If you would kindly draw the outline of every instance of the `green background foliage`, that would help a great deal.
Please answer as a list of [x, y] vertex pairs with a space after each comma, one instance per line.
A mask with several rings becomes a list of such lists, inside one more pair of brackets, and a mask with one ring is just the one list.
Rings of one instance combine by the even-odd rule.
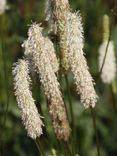
[[[43, 24], [42, 25], [45, 29], [45, 33], [47, 33], [47, 22], [44, 21], [45, 17], [44, 12], [44, 0], [9, 0], [8, 2], [9, 8], [5, 14], [0, 16], [0, 148], [4, 156], [34, 156], [38, 155], [38, 151], [34, 141], [28, 137], [24, 128], [21, 122], [20, 116], [20, 112], [17, 106], [16, 100], [14, 96], [12, 72], [12, 64], [18, 60], [18, 58], [22, 58], [23, 54], [23, 49], [20, 47], [27, 35], [27, 31], [31, 23], [36, 21]], [[70, 0], [70, 5], [74, 12], [80, 10], [83, 19], [83, 23], [85, 40], [85, 44], [84, 49], [86, 58], [92, 75], [96, 83], [95, 87], [98, 95], [99, 96], [97, 105], [94, 110], [95, 118], [96, 116], [97, 129], [99, 136], [100, 144], [101, 156], [117, 156], [117, 111], [115, 106], [117, 103], [117, 80], [111, 85], [106, 85], [102, 83], [99, 77], [98, 64], [98, 48], [102, 41], [102, 17], [105, 13], [109, 15], [111, 19], [111, 38], [114, 42], [116, 55], [117, 57], [117, 7], [116, 0]], [[75, 136], [74, 145], [77, 153], [81, 156], [97, 156], [96, 145], [96, 137], [95, 132], [92, 121], [92, 116], [90, 110], [85, 110], [80, 103], [79, 98], [76, 94], [71, 74], [69, 74], [69, 85], [71, 94], [73, 110], [74, 114]], [[53, 132], [50, 115], [49, 115], [45, 97], [43, 93], [43, 90], [38, 79], [37, 75], [33, 75], [33, 96], [36, 100], [36, 104], [38, 108], [40, 113], [44, 116], [43, 120], [46, 126], [44, 128], [44, 133], [40, 140], [42, 147], [44, 151], [47, 155], [51, 154], [52, 148], [56, 149], [59, 155], [63, 149], [66, 149], [65, 145], [62, 145], [57, 141]], [[61, 87], [64, 97], [66, 104], [69, 117], [69, 121], [71, 121], [70, 114], [70, 109], [68, 103], [68, 89], [65, 82], [64, 76], [61, 81]]]

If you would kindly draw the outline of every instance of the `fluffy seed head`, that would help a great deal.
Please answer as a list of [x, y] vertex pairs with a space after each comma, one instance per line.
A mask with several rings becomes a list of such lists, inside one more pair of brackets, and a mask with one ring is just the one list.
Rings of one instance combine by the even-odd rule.
[[[41, 80], [40, 80], [44, 88], [45, 95], [46, 95], [48, 100], [49, 106], [49, 111], [52, 117], [54, 130], [57, 135], [58, 139], [68, 140], [70, 134], [70, 130], [66, 114], [66, 112], [60, 90], [59, 89], [59, 84], [51, 63], [51, 61], [47, 54], [48, 46], [48, 44], [46, 44], [45, 39], [41, 33], [41, 32], [38, 33], [39, 30], [41, 30], [38, 25], [33, 24], [29, 30], [31, 30], [31, 34], [28, 38], [27, 40], [29, 47], [29, 48], [32, 53], [33, 62], [34, 62], [36, 70], [39, 74]], [[35, 30], [38, 29], [37, 31]], [[47, 37], [46, 39], [48, 40]]]
[[36, 137], [39, 137], [42, 133], [42, 128], [43, 124], [40, 118], [41, 118], [35, 105], [34, 100], [32, 96], [32, 94], [30, 90], [30, 86], [31, 80], [29, 76], [28, 62], [24, 60], [19, 60], [15, 65], [13, 69], [14, 82], [15, 94], [17, 101], [19, 107], [21, 111], [22, 121], [28, 134], [32, 139], [36, 139]]
[[59, 64], [55, 53], [54, 45], [53, 44], [47, 36], [45, 39], [45, 42], [46, 46], [45, 49], [47, 46], [47, 49], [44, 50], [46, 51], [51, 63], [51, 65], [55, 73], [58, 72], [59, 68]]
[[43, 44], [44, 42], [45, 44], [43, 48], [46, 53], [46, 54], [50, 61], [52, 67], [55, 73], [58, 72], [59, 68], [59, 64], [57, 59], [56, 54], [53, 43], [51, 41], [48, 37], [44, 37], [42, 34], [42, 30], [43, 30], [41, 26], [40, 28], [40, 25], [35, 23], [29, 28], [28, 35], [31, 39], [32, 37], [31, 42], [31, 44], [28, 43], [28, 39], [27, 41], [26, 39], [22, 45], [22, 47], [26, 48], [25, 49], [25, 53], [24, 51], [25, 56], [29, 59], [27, 60], [31, 60], [29, 61], [33, 63], [30, 64], [32, 64], [32, 68], [34, 68], [34, 63], [32, 59], [32, 51], [30, 49], [32, 46], [33, 43], [35, 47], [36, 46], [36, 42], [33, 40], [32, 35], [32, 31], [35, 35], [35, 38], [38, 39], [38, 34], [39, 36], [42, 40]]
[[62, 61], [61, 59], [62, 63], [62, 67], [67, 71], [69, 68], [67, 56], [67, 52], [66, 37], [65, 39], [66, 33], [66, 27], [67, 15], [70, 9], [69, 10], [69, 5], [68, 0], [46, 0], [46, 10], [45, 8], [46, 15], [46, 19], [48, 22], [50, 27], [50, 31], [51, 31], [59, 37], [59, 42], [61, 55]]
[[59, 31], [60, 27], [62, 27], [64, 24], [64, 20], [66, 17], [66, 13], [67, 13], [69, 9], [69, 5], [68, 0], [58, 0], [60, 1], [56, 0], [46, 0], [45, 3], [45, 9], [46, 19], [49, 23], [50, 29], [51, 32], [52, 30], [55, 34]]
[[[105, 60], [104, 65], [102, 69], [101, 76], [102, 81], [105, 83], [109, 84], [113, 81], [116, 76], [116, 60], [114, 52], [114, 46], [112, 41], [110, 41], [108, 47], [107, 54]], [[99, 49], [99, 70], [101, 69], [104, 59], [107, 46], [108, 42], [109, 41], [106, 41], [102, 43]]]
[[90, 106], [94, 107], [97, 101], [97, 96], [94, 89], [94, 83], [92, 78], [88, 70], [88, 68], [86, 60], [83, 53], [83, 29], [81, 21], [81, 17], [79, 13], [69, 13], [67, 17], [68, 17], [67, 22], [67, 38], [68, 54], [68, 58], [72, 73], [73, 73], [76, 86], [77, 90], [77, 93], [80, 94], [81, 102], [84, 106], [86, 108], [88, 108]]

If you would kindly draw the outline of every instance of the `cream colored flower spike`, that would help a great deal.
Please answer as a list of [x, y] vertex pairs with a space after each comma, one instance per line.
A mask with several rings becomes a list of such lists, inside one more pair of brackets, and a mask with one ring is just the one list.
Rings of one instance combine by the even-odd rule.
[[20, 59], [15, 65], [12, 72], [14, 77], [14, 82], [15, 94], [18, 104], [19, 107], [21, 111], [22, 121], [28, 134], [32, 139], [36, 139], [36, 137], [39, 137], [42, 133], [42, 128], [43, 124], [41, 120], [41, 116], [39, 114], [37, 109], [35, 105], [34, 98], [33, 100], [32, 94], [30, 90], [30, 86], [31, 80], [29, 76], [28, 62]]
[[51, 41], [48, 37], [46, 37], [44, 43], [45, 41], [46, 46], [44, 47], [48, 49], [45, 49], [50, 60], [51, 64], [52, 67], [55, 73], [57, 73], [59, 69], [59, 65], [56, 55], [53, 43]]
[[[56, 54], [53, 43], [51, 41], [48, 37], [44, 37], [42, 34], [42, 30], [43, 30], [40, 26], [39, 24], [33, 24], [33, 28], [30, 28], [28, 33], [31, 38], [32, 33], [31, 35], [31, 31], [34, 31], [36, 29], [37, 32], [35, 32], [35, 38], [39, 39], [38, 38], [37, 34], [39, 34], [45, 44], [43, 48], [46, 53], [46, 54], [50, 61], [52, 67], [55, 73], [58, 72], [59, 68], [59, 64], [57, 59]], [[32, 59], [32, 50], [31, 52], [30, 48], [32, 45], [33, 43], [35, 47], [35, 41], [32, 41], [32, 44], [28, 44], [28, 40], [25, 40], [23, 44], [22, 43], [22, 47], [26, 48], [25, 49], [25, 52], [24, 53], [26, 57], [30, 61], [33, 66], [34, 64], [34, 63]], [[34, 68], [34, 66], [31, 67]]]
[[[114, 52], [114, 46], [112, 41], [109, 42], [109, 43], [106, 57], [103, 68], [102, 67], [101, 78], [104, 83], [105, 83], [109, 84], [113, 81], [116, 76], [116, 60]], [[102, 43], [99, 49], [99, 70], [101, 69], [103, 62], [106, 50], [106, 49], [108, 42], [109, 41], [106, 41]]]
[[47, 97], [49, 104], [49, 111], [52, 117], [53, 122], [53, 126], [58, 139], [62, 139], [66, 141], [68, 140], [70, 133], [70, 129], [69, 124], [67, 118], [66, 112], [60, 90], [59, 89], [59, 85], [58, 81], [51, 64], [51, 60], [49, 58], [47, 54], [48, 44], [46, 44], [45, 39], [42, 35], [42, 30], [39, 26], [38, 24], [33, 24], [29, 29], [29, 36], [27, 41], [29, 46], [30, 50], [32, 53], [33, 60], [35, 64], [35, 66], [39, 74], [41, 80], [40, 80], [44, 88], [45, 94]]
[[62, 66], [65, 70], [66, 72], [69, 68], [67, 54], [66, 55], [67, 51], [66, 38], [65, 39], [66, 35], [66, 29], [67, 15], [70, 9], [69, 7], [69, 3], [68, 0], [46, 0], [46, 7], [45, 11], [46, 15], [46, 20], [47, 20], [49, 24], [50, 30], [51, 31], [58, 36], [59, 40], [60, 49], [61, 57]]
[[67, 17], [67, 38], [68, 54], [68, 58], [72, 73], [73, 73], [76, 86], [77, 90], [77, 93], [80, 94], [81, 102], [84, 106], [86, 108], [91, 107], [89, 106], [95, 107], [95, 105], [97, 101], [97, 97], [96, 93], [94, 89], [94, 83], [90, 73], [89, 72], [86, 60], [84, 56], [83, 49], [84, 44], [83, 43], [83, 29], [81, 21], [81, 17], [79, 13], [69, 13]]
[[53, 31], [55, 35], [56, 34], [57, 34], [63, 26], [66, 20], [65, 20], [67, 16], [66, 16], [69, 10], [69, 4], [68, 0], [45, 0], [45, 9], [46, 19], [49, 23], [50, 29], [50, 31]]

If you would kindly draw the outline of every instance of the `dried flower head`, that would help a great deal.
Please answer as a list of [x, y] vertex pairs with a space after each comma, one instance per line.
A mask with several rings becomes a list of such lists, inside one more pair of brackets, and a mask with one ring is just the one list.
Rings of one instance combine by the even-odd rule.
[[67, 17], [67, 38], [68, 54], [68, 58], [71, 69], [71, 70], [73, 73], [76, 86], [77, 90], [77, 93], [80, 94], [81, 102], [84, 106], [86, 108], [88, 108], [90, 106], [94, 107], [97, 101], [97, 97], [96, 93], [94, 89], [94, 83], [92, 78], [88, 70], [88, 68], [86, 60], [84, 56], [83, 49], [83, 29], [81, 21], [81, 17], [79, 13], [79, 12], [77, 13], [69, 13]]
[[59, 37], [59, 42], [61, 55], [62, 63], [62, 67], [66, 70], [70, 69], [69, 68], [67, 56], [66, 54], [67, 52], [66, 37], [65, 39], [66, 33], [66, 27], [67, 15], [70, 9], [69, 6], [68, 0], [46, 0], [46, 10], [45, 8], [46, 15], [46, 19], [48, 22], [50, 27], [50, 31], [51, 31]]
[[49, 111], [52, 117], [54, 130], [57, 135], [58, 139], [68, 140], [70, 134], [70, 130], [67, 118], [66, 112], [60, 90], [59, 89], [59, 84], [57, 80], [57, 78], [53, 69], [50, 58], [48, 57], [47, 50], [48, 50], [50, 45], [46, 44], [47, 38], [45, 39], [42, 34], [42, 29], [39, 25], [34, 23], [29, 29], [29, 36], [27, 40], [28, 46], [28, 47], [32, 53], [33, 62], [34, 62], [36, 70], [39, 74], [41, 80], [40, 80], [44, 88], [45, 96], [46, 94], [49, 104]]
[[22, 116], [22, 120], [26, 130], [27, 130], [28, 135], [33, 139], [37, 139], [35, 138], [38, 137], [42, 134], [42, 128], [43, 124], [40, 118], [41, 118], [35, 105], [34, 100], [32, 96], [32, 94], [30, 90], [30, 86], [31, 80], [29, 76], [28, 62], [20, 59], [15, 65], [15, 67], [13, 69], [14, 82], [15, 94], [18, 104], [19, 107], [21, 111]]
[[[49, 38], [48, 37], [44, 37], [42, 34], [42, 30], [43, 30], [40, 26], [40, 25], [35, 23], [34, 25], [33, 23], [34, 31], [36, 28], [37, 32], [35, 32], [35, 36], [36, 38], [37, 34], [39, 34], [45, 44], [44, 47], [43, 47], [46, 53], [46, 54], [50, 61], [52, 67], [55, 73], [58, 72], [59, 68], [59, 64], [57, 59], [55, 49], [53, 44]], [[26, 48], [25, 49], [25, 52], [24, 53], [27, 59], [30, 60], [32, 67], [32, 68], [36, 68], [34, 66], [34, 63], [32, 59], [32, 51], [30, 50], [30, 46], [32, 46], [28, 44], [28, 40], [25, 40], [23, 44], [22, 43], [22, 47]], [[31, 32], [33, 30], [31, 26], [28, 32], [29, 37], [31, 38], [32, 35]], [[34, 44], [36, 43], [34, 42], [32, 38], [33, 45]]]
[[56, 54], [53, 43], [51, 41], [48, 37], [46, 37], [44, 42], [45, 42], [46, 45], [45, 48], [48, 48], [44, 50], [47, 52], [47, 56], [49, 57], [51, 64], [52, 67], [55, 73], [58, 72], [59, 68], [59, 64], [57, 59]]
[[50, 31], [52, 31], [56, 34], [58, 33], [59, 29], [61, 29], [63, 27], [66, 17], [67, 13], [69, 9], [69, 4], [68, 0], [58, 0], [60, 1], [56, 0], [45, 0], [45, 9], [46, 19], [49, 23], [50, 29]]
[[31, 75], [34, 75], [35, 74], [35, 70], [34, 63], [33, 61], [31, 52], [29, 48], [28, 47], [28, 43], [26, 39], [21, 46], [24, 48], [25, 48], [24, 55], [25, 55], [25, 59], [28, 60], [29, 64], [28, 64]]
[[0, 15], [4, 14], [5, 10], [8, 8], [6, 0], [0, 0]]
[[[113, 81], [116, 76], [116, 60], [114, 52], [114, 46], [112, 41], [109, 42], [109, 45], [108, 42], [109, 41], [106, 41], [102, 43], [99, 49], [99, 70], [102, 68], [101, 77], [102, 81], [105, 83], [109, 84]], [[108, 45], [108, 48], [105, 60], [103, 67], [103, 69], [102, 66], [104, 59], [107, 46], [107, 43]]]

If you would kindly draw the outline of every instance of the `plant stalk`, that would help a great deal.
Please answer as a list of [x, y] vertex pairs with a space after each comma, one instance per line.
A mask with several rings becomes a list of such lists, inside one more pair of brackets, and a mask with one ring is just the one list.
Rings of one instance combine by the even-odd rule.
[[35, 138], [35, 142], [39, 152], [39, 156], [45, 156], [44, 152], [40, 143], [39, 139], [37, 138], [36, 140]]
[[71, 96], [70, 88], [69, 85], [69, 81], [67, 75], [65, 75], [65, 79], [67, 88], [68, 98], [70, 110], [71, 119], [72, 133], [72, 154], [75, 155], [75, 144], [74, 146], [75, 140], [75, 129], [74, 120], [73, 107]]
[[99, 138], [97, 130], [96, 121], [95, 115], [92, 107], [90, 106], [91, 113], [93, 122], [94, 129], [95, 131], [96, 139], [97, 151], [97, 155], [100, 156], [100, 147]]

